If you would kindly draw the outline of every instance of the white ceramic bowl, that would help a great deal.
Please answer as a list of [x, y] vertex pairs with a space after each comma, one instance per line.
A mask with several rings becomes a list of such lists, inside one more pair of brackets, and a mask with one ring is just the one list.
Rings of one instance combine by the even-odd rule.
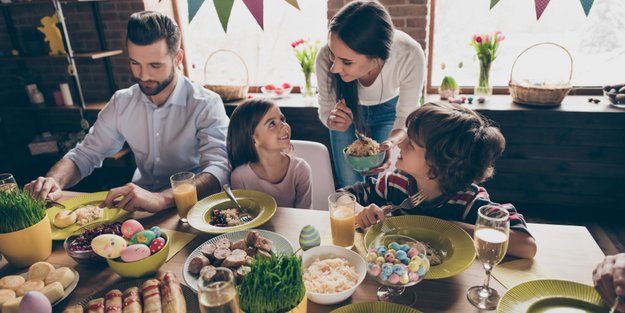
[[354, 251], [335, 246], [318, 246], [308, 250], [303, 253], [302, 262], [302, 267], [304, 272], [318, 257], [321, 260], [333, 258], [345, 258], [349, 263], [355, 267], [356, 272], [358, 275], [358, 281], [352, 288], [338, 293], [328, 294], [318, 293], [307, 291], [307, 296], [310, 301], [323, 305], [339, 303], [350, 297], [365, 278], [367, 271], [367, 266], [364, 258]]

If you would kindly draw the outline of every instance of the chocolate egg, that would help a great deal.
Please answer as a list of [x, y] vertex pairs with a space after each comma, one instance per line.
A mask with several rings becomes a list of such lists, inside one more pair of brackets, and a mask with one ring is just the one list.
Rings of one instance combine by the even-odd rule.
[[150, 255], [150, 248], [143, 244], [134, 244], [123, 249], [120, 253], [121, 259], [125, 262], [133, 262], [144, 259]]
[[91, 247], [95, 253], [105, 258], [113, 259], [119, 257], [122, 250], [128, 246], [125, 239], [119, 236], [112, 234], [103, 234], [94, 238], [91, 243]]
[[152, 240], [156, 238], [156, 234], [153, 231], [149, 230], [144, 230], [134, 234], [132, 238], [129, 242], [129, 244], [133, 245], [134, 244], [140, 244], [149, 245]]
[[139, 232], [144, 230], [144, 227], [137, 221], [133, 219], [130, 219], [123, 222], [121, 228], [122, 233], [125, 239], [130, 239], [134, 236], [133, 235]]
[[164, 238], [160, 237], [157, 237], [150, 243], [149, 248], [150, 252], [153, 254], [161, 250], [164, 246], [166, 242]]
[[40, 292], [36, 291], [28, 291], [23, 297], [19, 305], [19, 313], [30, 313], [34, 312], [41, 313], [52, 313], [52, 308], [50, 302], [47, 297]]
[[305, 251], [316, 246], [320, 246], [320, 235], [318, 230], [314, 226], [310, 225], [305, 225], [302, 229], [299, 236], [299, 243], [302, 249]]

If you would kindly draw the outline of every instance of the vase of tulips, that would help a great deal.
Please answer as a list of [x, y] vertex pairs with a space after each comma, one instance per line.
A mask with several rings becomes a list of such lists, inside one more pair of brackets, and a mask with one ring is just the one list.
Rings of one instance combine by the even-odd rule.
[[495, 34], [477, 34], [473, 36], [471, 44], [475, 49], [477, 58], [479, 62], [479, 72], [478, 81], [474, 89], [474, 93], [477, 98], [482, 98], [486, 99], [492, 95], [492, 86], [490, 82], [490, 72], [492, 63], [496, 58], [498, 49], [500, 42], [504, 40], [505, 36], [500, 32], [496, 32]]
[[319, 49], [319, 41], [312, 41], [301, 39], [290, 44], [294, 50], [299, 63], [305, 79], [304, 86], [301, 87], [301, 94], [305, 97], [313, 97], [315, 94], [315, 90], [312, 86], [312, 75], [314, 72], [315, 64], [315, 60], [317, 53]]

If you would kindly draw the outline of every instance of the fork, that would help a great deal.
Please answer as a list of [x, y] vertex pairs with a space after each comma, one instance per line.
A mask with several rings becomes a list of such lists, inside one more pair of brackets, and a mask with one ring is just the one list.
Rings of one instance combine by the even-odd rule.
[[621, 301], [623, 300], [623, 297], [621, 296], [617, 296], [615, 300], [615, 302], [611, 308], [609, 312], [611, 313], [615, 313], [616, 311], [616, 309]]
[[384, 210], [385, 215], [386, 214], [391, 213], [400, 209], [409, 209], [417, 206], [426, 200], [427, 195], [421, 190], [416, 193], [410, 196], [403, 201], [398, 205], [394, 205]]
[[230, 186], [227, 184], [223, 184], [223, 188], [225, 192], [230, 199], [236, 206], [240, 213], [239, 218], [239, 220], [243, 222], [244, 223], [248, 223], [252, 221], [254, 219], [249, 213], [245, 212], [237, 201], [235, 197], [232, 193]]

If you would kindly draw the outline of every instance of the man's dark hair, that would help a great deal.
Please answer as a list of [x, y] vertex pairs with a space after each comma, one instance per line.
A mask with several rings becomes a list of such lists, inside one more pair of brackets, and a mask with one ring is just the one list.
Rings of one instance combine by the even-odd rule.
[[143, 11], [132, 14], [128, 22], [127, 31], [127, 40], [137, 45], [150, 45], [162, 39], [165, 40], [168, 48], [168, 52], [172, 55], [176, 54], [180, 48], [180, 41], [181, 35], [178, 27], [172, 19], [162, 13], [151, 11]]

